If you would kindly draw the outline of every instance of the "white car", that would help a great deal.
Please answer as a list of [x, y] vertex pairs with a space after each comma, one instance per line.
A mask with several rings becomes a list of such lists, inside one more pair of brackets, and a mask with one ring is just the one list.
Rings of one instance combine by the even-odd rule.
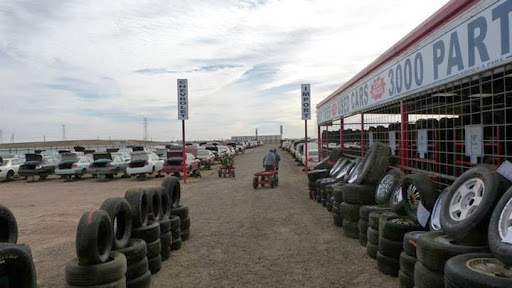
[[[309, 170], [313, 169], [318, 163], [319, 161], [319, 157], [318, 150], [309, 150], [308, 148], [308, 156], [307, 154], [308, 161], [307, 165]], [[304, 166], [305, 164], [305, 157], [302, 157], [302, 162]]]
[[7, 181], [12, 180], [13, 177], [19, 177], [18, 172], [20, 165], [21, 165], [26, 161], [22, 158], [4, 158], [0, 157], [0, 179], [9, 180]]
[[221, 145], [217, 145], [218, 153], [219, 157], [222, 157], [224, 155], [230, 155], [230, 151], [228, 147], [226, 146]]
[[129, 163], [126, 168], [127, 174], [131, 176], [134, 175], [139, 175], [139, 178], [144, 179], [150, 174], [157, 173], [157, 176], [160, 176], [160, 172], [163, 170], [164, 160], [161, 160], [157, 154], [153, 152], [141, 151], [131, 152], [131, 159]]
[[66, 180], [66, 181], [70, 181], [73, 175], [77, 180], [86, 173], [87, 173], [90, 165], [93, 161], [92, 156], [79, 156], [75, 153], [62, 153], [61, 156], [61, 161], [58, 165], [55, 170], [55, 174], [60, 176]]

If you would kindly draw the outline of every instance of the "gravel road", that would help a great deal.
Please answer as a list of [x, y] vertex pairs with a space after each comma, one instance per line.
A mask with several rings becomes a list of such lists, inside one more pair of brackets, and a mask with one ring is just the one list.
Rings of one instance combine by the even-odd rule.
[[[376, 262], [366, 255], [366, 249], [359, 244], [358, 240], [344, 237], [342, 230], [332, 224], [332, 216], [319, 204], [307, 198], [307, 178], [288, 153], [281, 151], [282, 159], [279, 176], [279, 187], [272, 189], [267, 187], [254, 190], [251, 183], [253, 173], [260, 170], [264, 153], [274, 146], [266, 145], [258, 148], [247, 150], [246, 153], [235, 158], [236, 178], [218, 178], [216, 169], [202, 171], [203, 179], [188, 179], [188, 183], [182, 186], [182, 203], [190, 207], [191, 227], [191, 237], [179, 251], [174, 251], [170, 259], [163, 263], [162, 271], [152, 277], [152, 287], [370, 287], [389, 288], [398, 286], [398, 279], [386, 276], [377, 271]], [[128, 188], [158, 186], [163, 178], [151, 178], [143, 183], [132, 179], [117, 179], [103, 184], [90, 179], [66, 183], [59, 179], [53, 178], [43, 182], [27, 183], [23, 180], [0, 184], [0, 203], [11, 209], [17, 218], [19, 229], [19, 242], [31, 245], [37, 270], [39, 287], [63, 287], [65, 281], [64, 268], [67, 261], [75, 256], [74, 244], [77, 222], [84, 211], [98, 208], [105, 198], [122, 196]]]

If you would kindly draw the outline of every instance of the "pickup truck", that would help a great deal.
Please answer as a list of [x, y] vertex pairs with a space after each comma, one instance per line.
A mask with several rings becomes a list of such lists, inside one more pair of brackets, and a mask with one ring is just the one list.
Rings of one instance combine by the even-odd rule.
[[[182, 156], [172, 156], [165, 161], [163, 168], [163, 172], [168, 174], [172, 173], [174, 175], [178, 177], [182, 171]], [[195, 177], [201, 177], [199, 169], [200, 167], [200, 160], [196, 158], [192, 153], [186, 153], [186, 170], [187, 174], [191, 174]]]

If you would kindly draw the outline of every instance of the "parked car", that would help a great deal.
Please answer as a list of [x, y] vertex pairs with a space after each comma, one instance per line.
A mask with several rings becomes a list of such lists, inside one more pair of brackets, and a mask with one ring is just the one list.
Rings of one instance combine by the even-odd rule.
[[157, 173], [157, 177], [159, 177], [162, 170], [163, 170], [164, 160], [161, 160], [157, 154], [153, 152], [141, 151], [131, 152], [131, 160], [127, 166], [126, 171], [129, 176], [138, 175], [140, 179], [146, 179], [147, 175]]
[[18, 172], [20, 166], [26, 161], [22, 158], [4, 158], [0, 157], [0, 180], [7, 180], [7, 181], [11, 180], [15, 177], [19, 176]]
[[240, 144], [237, 144], [236, 147], [237, 151], [243, 153], [244, 153], [245, 149], [244, 145]]
[[31, 182], [34, 181], [35, 176], [39, 176], [40, 179], [46, 179], [49, 175], [54, 174], [57, 165], [60, 161], [60, 157], [57, 157], [57, 155], [48, 156], [44, 156], [40, 154], [32, 154], [30, 153], [25, 155], [26, 161], [23, 165], [20, 166], [18, 171], [19, 175], [27, 178], [27, 180]]
[[[308, 169], [309, 170], [313, 169], [318, 163], [319, 161], [319, 157], [318, 150], [309, 150], [308, 148], [308, 152], [307, 155], [308, 161], [307, 165]], [[305, 157], [302, 157], [303, 160], [302, 161], [303, 165], [305, 165]]]
[[99, 181], [104, 181], [109, 178], [112, 179], [116, 175], [122, 173], [127, 177], [126, 168], [128, 163], [123, 158], [121, 153], [117, 152], [113, 153], [105, 152], [98, 152], [93, 154], [94, 162], [90, 164], [89, 169], [90, 173], [94, 176], [97, 176]]
[[210, 169], [211, 165], [213, 165], [215, 160], [215, 156], [212, 151], [204, 149], [200, 150], [198, 150], [198, 154], [197, 157], [200, 161], [203, 166], [207, 169]]
[[228, 147], [226, 146], [221, 145], [217, 145], [218, 153], [219, 158], [223, 156], [224, 155], [229, 155], [230, 153], [230, 151]]
[[70, 181], [74, 175], [74, 179], [78, 179], [82, 176], [87, 173], [90, 165], [93, 161], [91, 156], [80, 156], [75, 153], [61, 153], [61, 161], [58, 165], [55, 170], [55, 174], [60, 176], [66, 180], [66, 181]]
[[[175, 156], [168, 158], [166, 162], [164, 163], [163, 172], [169, 174], [171, 173], [176, 176], [179, 176], [180, 172], [182, 172], [183, 167], [182, 166], [182, 162], [183, 158], [179, 156]], [[191, 174], [197, 177], [200, 177], [200, 171], [199, 173], [200, 164], [200, 160], [190, 153], [185, 153], [186, 157], [185, 161], [186, 161], [186, 174]]]

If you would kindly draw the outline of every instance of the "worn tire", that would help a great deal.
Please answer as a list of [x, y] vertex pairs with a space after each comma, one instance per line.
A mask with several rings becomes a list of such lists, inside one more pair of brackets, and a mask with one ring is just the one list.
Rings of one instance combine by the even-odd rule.
[[105, 200], [100, 207], [100, 210], [103, 210], [107, 212], [112, 222], [112, 230], [114, 234], [113, 239], [113, 250], [121, 249], [127, 246], [129, 241], [131, 237], [132, 223], [132, 216], [131, 207], [129, 203], [125, 198], [119, 197], [113, 197]]
[[30, 254], [24, 249], [11, 243], [12, 244], [6, 244], [0, 247], [0, 262], [2, 267], [6, 270], [9, 283], [5, 287], [37, 288], [36, 270]]
[[133, 228], [141, 227], [146, 225], [148, 220], [149, 206], [149, 201], [147, 193], [144, 189], [130, 189], [126, 191], [124, 198], [129, 202], [131, 207], [131, 211], [133, 216], [132, 219], [132, 224]]
[[160, 219], [170, 218], [169, 217], [172, 204], [171, 201], [170, 196], [166, 191], [164, 187], [163, 187], [154, 188], [161, 191], [157, 192], [160, 196], [162, 198], [160, 199], [161, 209]]
[[399, 259], [400, 255], [400, 254], [403, 250], [403, 242], [401, 241], [394, 241], [383, 237], [379, 237], [378, 248], [379, 246], [379, 251], [381, 255], [395, 259]]
[[[417, 261], [414, 268], [414, 282], [416, 288], [431, 288], [444, 287], [444, 277], [443, 272], [439, 272], [433, 271], [424, 266], [421, 261]], [[465, 286], [468, 287], [474, 287], [472, 286]]]
[[327, 201], [326, 204], [326, 209], [328, 212], [332, 212], [332, 203], [329, 201]]
[[342, 185], [335, 185], [337, 186], [333, 187], [333, 196], [335, 201], [340, 203], [343, 202], [343, 190], [341, 189]]
[[109, 258], [113, 243], [113, 233], [112, 228], [113, 226], [108, 213], [102, 210], [92, 210], [92, 211], [83, 213], [83, 214], [79, 222], [76, 234], [76, 252], [81, 265], [92, 265], [104, 262]]
[[189, 239], [190, 235], [190, 229], [184, 229], [186, 230], [182, 230], [181, 233], [181, 237], [182, 241], [187, 241]]
[[162, 206], [161, 202], [162, 198], [162, 190], [155, 188], [146, 188], [146, 189], [148, 196], [149, 210], [148, 219], [151, 220], [159, 221], [162, 214]]
[[145, 274], [142, 275], [137, 278], [127, 281], [126, 286], [126, 288], [150, 288], [151, 278], [151, 273], [148, 269]]
[[387, 257], [383, 255], [379, 252], [377, 252], [376, 257], [378, 270], [384, 274], [389, 276], [396, 277], [398, 276], [398, 272], [400, 268], [398, 259]]
[[368, 243], [370, 243], [374, 245], [378, 246], [379, 240], [379, 234], [378, 230], [371, 228], [373, 227], [368, 227], [367, 232], [367, 239]]
[[123, 253], [116, 252], [111, 252], [109, 259], [111, 260], [99, 264], [85, 265], [80, 264], [78, 258], [75, 258], [69, 261], [66, 265], [65, 271], [67, 284], [71, 286], [84, 286], [88, 287], [96, 285], [102, 285], [115, 282], [125, 277], [127, 269], [126, 259]]
[[334, 200], [333, 202], [332, 200], [332, 213], [334, 214], [341, 215], [340, 208], [340, 203]]
[[378, 252], [378, 246], [373, 244], [369, 242], [368, 241], [366, 247], [367, 253], [367, 255], [374, 259], [376, 259], [376, 256]]
[[359, 241], [362, 246], [366, 246], [367, 240], [367, 234], [368, 226], [368, 222], [361, 219], [358, 221], [359, 239], [361, 241]]
[[172, 240], [172, 234], [173, 233], [169, 232], [166, 234], [161, 236], [160, 241], [161, 239], [161, 251], [162, 261], [164, 261], [168, 259], [170, 257]]
[[[447, 195], [442, 204], [441, 217], [441, 225], [444, 232], [451, 237], [458, 240], [467, 239], [472, 239], [483, 244], [487, 240], [488, 224], [488, 220], [502, 193], [504, 186], [506, 180], [496, 172], [494, 167], [486, 165], [480, 165], [470, 169], [457, 178], [457, 180], [451, 185]], [[481, 180], [485, 189], [483, 196], [480, 201], [478, 206], [476, 206], [468, 216], [461, 220], [452, 219], [450, 209], [452, 198], [457, 199], [457, 189], [467, 181], [474, 178]]]
[[175, 215], [180, 217], [181, 221], [189, 217], [189, 210], [188, 206], [182, 205], [181, 205], [177, 207], [173, 207], [171, 210], [171, 215]]
[[357, 222], [349, 221], [345, 219], [343, 219], [343, 224], [342, 222], [343, 227], [343, 231], [345, 236], [351, 238], [358, 239], [359, 237], [358, 223]]
[[171, 225], [171, 231], [178, 230], [180, 230], [181, 225], [181, 221], [180, 217], [175, 215], [171, 215], [170, 217]]
[[476, 288], [488, 288], [486, 287], [499, 288], [512, 287], [512, 280], [510, 276], [504, 277], [499, 274], [500, 272], [485, 274], [476, 269], [472, 269], [467, 266], [472, 262], [476, 262], [480, 259], [487, 259], [491, 261], [496, 261], [495, 264], [498, 265], [501, 270], [507, 270], [507, 274], [510, 275], [511, 271], [511, 267], [506, 267], [490, 254], [482, 253], [477, 253], [475, 254], [467, 254], [456, 256], [448, 260], [445, 266], [444, 273], [444, 283], [446, 288], [463, 288], [467, 287]]
[[149, 259], [148, 260], [149, 267], [148, 267], [151, 274], [155, 274], [159, 272], [161, 269], [162, 264], [162, 260], [161, 255], [157, 255], [156, 257]]
[[371, 227], [376, 230], [380, 229], [379, 228], [379, 219], [381, 214], [386, 213], [390, 213], [390, 211], [384, 210], [377, 210], [370, 213], [368, 219], [369, 227]]
[[404, 205], [405, 213], [414, 220], [417, 221], [417, 210], [420, 203], [430, 212], [432, 210], [439, 195], [439, 194], [435, 188], [433, 181], [425, 174], [411, 174], [404, 177], [401, 183], [402, 189], [402, 196], [404, 200]]
[[139, 277], [140, 276], [145, 274], [148, 270], [149, 266], [147, 257], [144, 257], [144, 258], [137, 262], [127, 266], [126, 277], [127, 281], [129, 281]]
[[414, 288], [414, 277], [411, 277], [405, 274], [400, 270], [399, 271], [398, 275], [399, 283], [399, 288]]
[[400, 270], [406, 275], [411, 278], [414, 278], [414, 267], [417, 260], [415, 257], [408, 256], [405, 252], [401, 252], [400, 255], [399, 261], [400, 265]]
[[359, 169], [356, 184], [371, 184], [376, 185], [385, 174], [389, 161], [391, 157], [391, 150], [389, 146], [380, 142], [376, 141], [370, 148], [366, 153], [362, 161], [364, 164]]
[[171, 203], [171, 208], [176, 208], [180, 206], [181, 190], [179, 179], [173, 176], [169, 176], [165, 178], [164, 178], [161, 184], [161, 186], [165, 188], [166, 193], [169, 195]]
[[18, 244], [10, 243], [4, 242], [6, 243], [0, 243], [0, 250], [3, 247], [9, 247], [13, 245], [23, 250], [29, 254], [32, 259], [33, 255], [32, 257], [32, 251], [29, 245], [25, 244]]
[[152, 259], [161, 254], [161, 240], [160, 238], [152, 242], [148, 243], [147, 246], [147, 255], [148, 259]]
[[136, 239], [132, 238], [126, 247], [122, 249], [116, 250], [116, 252], [123, 253], [125, 256], [127, 260], [127, 265], [129, 266], [133, 264], [134, 263], [140, 262], [143, 258], [147, 256], [147, 245], [145, 241], [141, 239]]
[[333, 221], [334, 225], [339, 226], [337, 227], [342, 227], [343, 225], [342, 220], [344, 219], [338, 214], [333, 213], [332, 215], [333, 217]]
[[16, 219], [12, 212], [8, 208], [4, 206], [0, 205], [0, 242], [17, 243], [18, 235], [18, 228]]
[[158, 221], [160, 226], [160, 234], [163, 235], [171, 231], [171, 220], [168, 218], [163, 218]]
[[145, 226], [133, 229], [132, 233], [132, 237], [135, 238], [142, 239], [148, 243], [148, 245], [153, 242], [160, 238], [160, 227], [159, 222], [153, 221], [149, 221], [147, 226]]
[[348, 221], [354, 222], [358, 222], [360, 218], [359, 214], [359, 210], [361, 206], [362, 205], [350, 204], [345, 202], [341, 202], [339, 210], [340, 210], [340, 214], [342, 218]]
[[329, 174], [329, 169], [319, 169], [321, 170], [317, 170], [309, 171], [307, 174], [309, 184], [310, 183], [314, 182], [319, 179], [326, 178]]
[[369, 216], [371, 212], [376, 211], [381, 211], [388, 212], [390, 211], [389, 208], [382, 207], [378, 206], [374, 206], [364, 205], [365, 206], [361, 206], [359, 211], [360, 217], [360, 219], [362, 219], [366, 221], [369, 221]]
[[341, 187], [343, 195], [343, 201], [349, 203], [353, 204], [368, 205], [375, 204], [375, 187], [376, 186], [372, 185], [347, 184]]
[[180, 237], [176, 238], [175, 239], [173, 235], [173, 241], [171, 245], [171, 251], [175, 250], [179, 250], [181, 248], [182, 244], [182, 238]]
[[405, 217], [399, 217], [387, 218], [381, 216], [379, 227], [379, 233], [381, 237], [384, 237], [390, 240], [398, 241], [403, 242], [404, 236], [407, 232], [426, 230], [421, 225], [409, 218]]
[[403, 247], [404, 252], [408, 255], [415, 258], [417, 257], [416, 251], [417, 243], [418, 238], [425, 233], [427, 232], [425, 231], [411, 231], [413, 232], [408, 232], [404, 234]]
[[[488, 232], [489, 247], [494, 256], [502, 262], [508, 265], [512, 265], [512, 244], [503, 241], [506, 236], [511, 232], [507, 228], [511, 227], [506, 222], [512, 215], [511, 211], [512, 205], [512, 188], [511, 186], [501, 198], [495, 208], [490, 220]], [[502, 231], [500, 232], [500, 225]]]
[[417, 258], [424, 266], [430, 270], [442, 273], [447, 260], [455, 256], [468, 253], [473, 253], [488, 252], [488, 247], [484, 246], [473, 246], [457, 245], [456, 242], [441, 232], [426, 232], [418, 238], [417, 242], [418, 246], [416, 251], [417, 253]]

